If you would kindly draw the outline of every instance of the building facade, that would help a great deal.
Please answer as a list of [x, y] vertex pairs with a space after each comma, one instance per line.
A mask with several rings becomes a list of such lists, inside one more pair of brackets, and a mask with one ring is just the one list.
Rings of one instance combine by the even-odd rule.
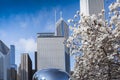
[[29, 54], [25, 53], [24, 52], [21, 56], [21, 60], [20, 69], [20, 73], [19, 71], [20, 75], [18, 76], [20, 76], [20, 80], [32, 80], [32, 62], [29, 56]]
[[[65, 68], [65, 47], [64, 47], [64, 37], [60, 36], [49, 35], [50, 33], [49, 34], [47, 33], [47, 34], [46, 33], [43, 34], [44, 33], [40, 34], [40, 36], [38, 36], [38, 38], [37, 38], [37, 52], [38, 54], [37, 54], [37, 58], [38, 60], [37, 60], [37, 70], [45, 69], [45, 68], [58, 68], [58, 69], [66, 70], [66, 68]], [[42, 34], [44, 35], [43, 37]], [[47, 35], [45, 36], [45, 34]]]
[[104, 10], [104, 0], [80, 0], [80, 13], [88, 16], [88, 15], [97, 14], [101, 12], [102, 10], [103, 8]]
[[0, 39], [0, 80], [9, 80], [10, 76], [10, 58], [9, 49]]

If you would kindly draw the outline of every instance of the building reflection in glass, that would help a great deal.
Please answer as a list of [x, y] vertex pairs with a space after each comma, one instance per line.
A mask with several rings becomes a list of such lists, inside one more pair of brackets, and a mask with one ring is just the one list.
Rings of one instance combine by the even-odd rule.
[[45, 69], [38, 71], [34, 74], [33, 79], [34, 80], [70, 80], [70, 76], [65, 72], [61, 70], [57, 69]]

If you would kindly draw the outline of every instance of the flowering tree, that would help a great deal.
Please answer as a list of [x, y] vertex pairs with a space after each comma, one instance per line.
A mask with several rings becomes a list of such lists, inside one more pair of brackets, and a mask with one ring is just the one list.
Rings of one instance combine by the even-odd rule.
[[97, 15], [86, 16], [83, 14], [80, 15], [80, 19], [81, 18], [79, 21], [79, 12], [77, 12], [73, 19], [68, 20], [72, 26], [70, 28], [72, 32], [72, 33], [68, 40], [67, 41], [67, 46], [71, 48], [71, 54], [75, 54], [76, 56], [75, 61], [76, 59], [76, 62], [73, 75], [76, 79], [81, 80], [120, 80], [120, 0], [115, 1], [117, 2], [112, 3], [109, 7], [110, 11], [109, 16], [110, 14], [110, 19], [106, 20], [104, 20], [104, 10], [103, 10]]

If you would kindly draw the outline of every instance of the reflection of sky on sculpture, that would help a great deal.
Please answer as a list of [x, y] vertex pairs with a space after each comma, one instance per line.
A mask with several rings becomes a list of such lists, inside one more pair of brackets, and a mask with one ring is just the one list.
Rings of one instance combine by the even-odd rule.
[[[59, 19], [60, 11], [64, 12], [63, 13], [63, 17], [66, 22], [69, 18], [73, 18], [76, 11], [79, 10], [79, 0], [43, 0], [0, 0], [0, 38], [3, 42], [9, 46], [11, 44], [15, 44], [16, 46], [16, 63], [19, 64], [20, 60], [19, 61], [20, 55], [20, 54], [25, 52], [29, 52], [32, 59], [34, 58], [33, 50], [35, 49], [36, 35], [36, 33], [41, 32], [54, 32], [55, 28], [55, 18], [54, 20], [55, 14], [55, 9], [57, 13], [57, 20]], [[112, 2], [116, 0], [114, 0], [105, 0], [105, 8], [108, 13], [108, 5]], [[70, 61], [73, 62], [73, 59]], [[73, 64], [74, 63], [70, 64], [73, 65]], [[31, 43], [33, 44], [28, 44]], [[19, 45], [22, 44], [24, 45]], [[30, 46], [33, 45], [35, 46]], [[27, 50], [29, 51], [26, 51]]]

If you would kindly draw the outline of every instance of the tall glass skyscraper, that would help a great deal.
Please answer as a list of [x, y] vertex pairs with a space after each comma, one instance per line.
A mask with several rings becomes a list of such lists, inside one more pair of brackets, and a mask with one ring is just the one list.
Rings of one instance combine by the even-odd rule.
[[17, 74], [16, 75], [17, 69], [17, 65], [15, 63], [15, 46], [14, 45], [10, 45], [10, 79], [8, 80], [16, 80], [16, 76]]
[[10, 63], [11, 65], [15, 65], [15, 46], [14, 45], [10, 45]]
[[9, 49], [0, 39], [0, 80], [9, 80], [10, 76], [9, 72], [10, 66], [10, 58]]

